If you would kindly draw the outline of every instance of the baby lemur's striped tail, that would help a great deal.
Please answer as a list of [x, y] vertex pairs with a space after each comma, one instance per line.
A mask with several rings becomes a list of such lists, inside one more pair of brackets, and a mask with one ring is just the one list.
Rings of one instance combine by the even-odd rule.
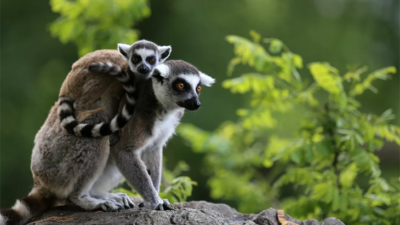
[[17, 201], [13, 207], [9, 209], [0, 210], [0, 225], [17, 225], [24, 224], [33, 217], [38, 215], [53, 206], [55, 198], [53, 197], [44, 198], [39, 196], [29, 195]]
[[100, 137], [109, 135], [121, 129], [128, 121], [133, 114], [135, 106], [134, 92], [135, 94], [134, 78], [125, 71], [122, 71], [119, 66], [111, 63], [97, 63], [89, 66], [89, 71], [99, 73], [103, 73], [111, 75], [121, 82], [126, 93], [127, 102], [124, 106], [122, 112], [120, 112], [109, 122], [104, 122], [97, 124], [93, 124], [79, 123], [76, 119], [74, 106], [72, 101], [62, 98], [59, 99], [58, 113], [62, 127], [67, 130], [67, 132], [77, 136], [90, 137]]

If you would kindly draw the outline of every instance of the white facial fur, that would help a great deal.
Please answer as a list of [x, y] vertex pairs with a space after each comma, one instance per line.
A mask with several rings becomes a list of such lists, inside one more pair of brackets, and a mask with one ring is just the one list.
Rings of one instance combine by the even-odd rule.
[[[153, 89], [158, 100], [163, 105], [165, 109], [171, 109], [179, 107], [183, 107], [190, 110], [196, 110], [196, 104], [200, 105], [199, 97], [199, 93], [196, 91], [199, 84], [207, 86], [211, 86], [215, 81], [213, 78], [199, 71], [194, 67], [184, 61], [176, 60], [171, 60], [166, 63], [156, 66], [152, 75], [153, 82]], [[177, 86], [182, 81], [184, 85], [184, 90], [181, 91]]]
[[[192, 90], [193, 94], [197, 95], [196, 89], [198, 85], [200, 82], [200, 77], [198, 75], [190, 74], [181, 74], [183, 75], [178, 75], [179, 78], [183, 79], [188, 83], [191, 85]], [[189, 98], [193, 96], [188, 96]]]
[[[153, 77], [153, 88], [156, 96], [159, 101], [164, 107], [165, 109], [170, 110], [181, 107], [177, 105], [177, 102], [183, 101], [187, 99], [191, 99], [193, 97], [198, 97], [198, 93], [197, 93], [196, 89], [200, 81], [200, 77], [198, 75], [190, 74], [191, 75], [183, 74], [175, 76], [184, 80], [191, 86], [191, 91], [185, 93], [181, 95], [177, 95], [173, 89], [172, 86], [175, 79], [165, 79], [162, 83], [155, 80], [157, 79]], [[165, 65], [161, 66], [163, 67], [158, 66], [157, 69], [164, 78], [168, 78], [169, 76], [161, 71], [165, 71], [169, 73], [169, 68]]]
[[153, 77], [153, 83], [152, 81], [154, 93], [157, 99], [166, 110], [171, 110], [177, 108], [179, 108], [178, 107], [174, 101], [171, 91], [170, 85], [169, 82], [165, 82], [161, 83], [155, 80], [157, 79]]
[[[148, 68], [150, 68], [150, 74], [154, 67], [155, 66], [162, 63], [168, 58], [172, 51], [172, 50], [171, 46], [157, 46], [156, 44], [147, 42], [147, 44], [151, 44], [156, 45], [157, 50], [149, 49], [145, 47], [143, 48], [137, 49], [133, 48], [136, 42], [131, 45], [123, 44], [118, 44], [118, 50], [123, 56], [128, 63], [130, 70], [135, 73], [138, 73], [138, 70], [139, 66], [144, 65]], [[141, 60], [139, 63], [135, 64], [132, 61], [132, 57], [134, 54], [140, 56]], [[145, 60], [150, 56], [154, 56], [156, 61], [155, 64], [152, 65], [148, 62]]]
[[[156, 63], [158, 60], [158, 56], [154, 51], [154, 50], [142, 48], [140, 49], [136, 49], [134, 50], [135, 54], [139, 55], [141, 58], [142, 59], [141, 62], [135, 65], [130, 59], [128, 62], [129, 66], [131, 70], [135, 73], [137, 73], [137, 69], [140, 65], [145, 64], [147, 67], [152, 68], [154, 65], [149, 64], [146, 60], [146, 58], [152, 55], [156, 57]], [[131, 59], [132, 54], [130, 51], [129, 59], [130, 57]]]
[[154, 51], [154, 50], [142, 48], [140, 49], [135, 49], [135, 53], [141, 56], [143, 61], [144, 60], [149, 56], [157, 54]]

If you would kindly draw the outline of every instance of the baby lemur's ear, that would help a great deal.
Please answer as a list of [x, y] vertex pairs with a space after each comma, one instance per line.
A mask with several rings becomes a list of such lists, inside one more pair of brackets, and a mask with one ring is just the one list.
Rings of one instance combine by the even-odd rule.
[[158, 50], [160, 54], [160, 63], [164, 62], [170, 55], [172, 51], [172, 47], [170, 46], [158, 46]]
[[128, 53], [131, 46], [126, 44], [123, 44], [119, 43], [118, 46], [118, 50], [119, 52], [125, 59], [126, 60], [128, 61], [129, 59]]
[[215, 83], [215, 79], [199, 71], [200, 75], [200, 78], [201, 84], [205, 84], [204, 85], [209, 87], [213, 84]]
[[153, 71], [152, 76], [153, 76], [159, 79], [168, 78], [170, 74], [170, 70], [168, 66], [164, 64], [159, 64], [161, 65], [156, 66]]

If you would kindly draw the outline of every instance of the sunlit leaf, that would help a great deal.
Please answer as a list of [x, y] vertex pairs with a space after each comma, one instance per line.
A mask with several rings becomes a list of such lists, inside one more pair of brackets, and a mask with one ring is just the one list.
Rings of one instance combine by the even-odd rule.
[[327, 91], [332, 94], [339, 94], [341, 90], [341, 80], [339, 76], [337, 74], [337, 70], [326, 63], [312, 63], [309, 67], [310, 71], [318, 85]]

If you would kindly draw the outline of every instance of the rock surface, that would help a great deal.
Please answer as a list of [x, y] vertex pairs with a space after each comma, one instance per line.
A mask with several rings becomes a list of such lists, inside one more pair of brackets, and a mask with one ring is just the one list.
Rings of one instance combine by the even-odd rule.
[[[216, 204], [203, 201], [195, 201], [183, 203], [178, 203], [174, 204], [175, 211], [160, 211], [140, 209], [137, 206], [141, 200], [133, 197], [135, 204], [135, 209], [123, 210], [119, 212], [104, 212], [100, 211], [90, 212], [86, 212], [76, 207], [68, 206], [57, 207], [46, 212], [42, 215], [31, 220], [29, 225], [48, 225], [52, 224], [73, 225], [112, 225], [116, 224], [121, 225], [167, 225], [171, 224], [194, 225], [202, 224], [209, 225], [280, 225], [277, 219], [277, 214], [275, 209], [271, 208], [263, 211], [258, 214], [243, 214], [238, 212], [234, 209], [224, 204]], [[299, 225], [345, 225], [339, 219], [333, 218], [329, 218], [320, 223], [314, 219], [304, 221], [296, 220], [286, 214], [286, 219]]]

